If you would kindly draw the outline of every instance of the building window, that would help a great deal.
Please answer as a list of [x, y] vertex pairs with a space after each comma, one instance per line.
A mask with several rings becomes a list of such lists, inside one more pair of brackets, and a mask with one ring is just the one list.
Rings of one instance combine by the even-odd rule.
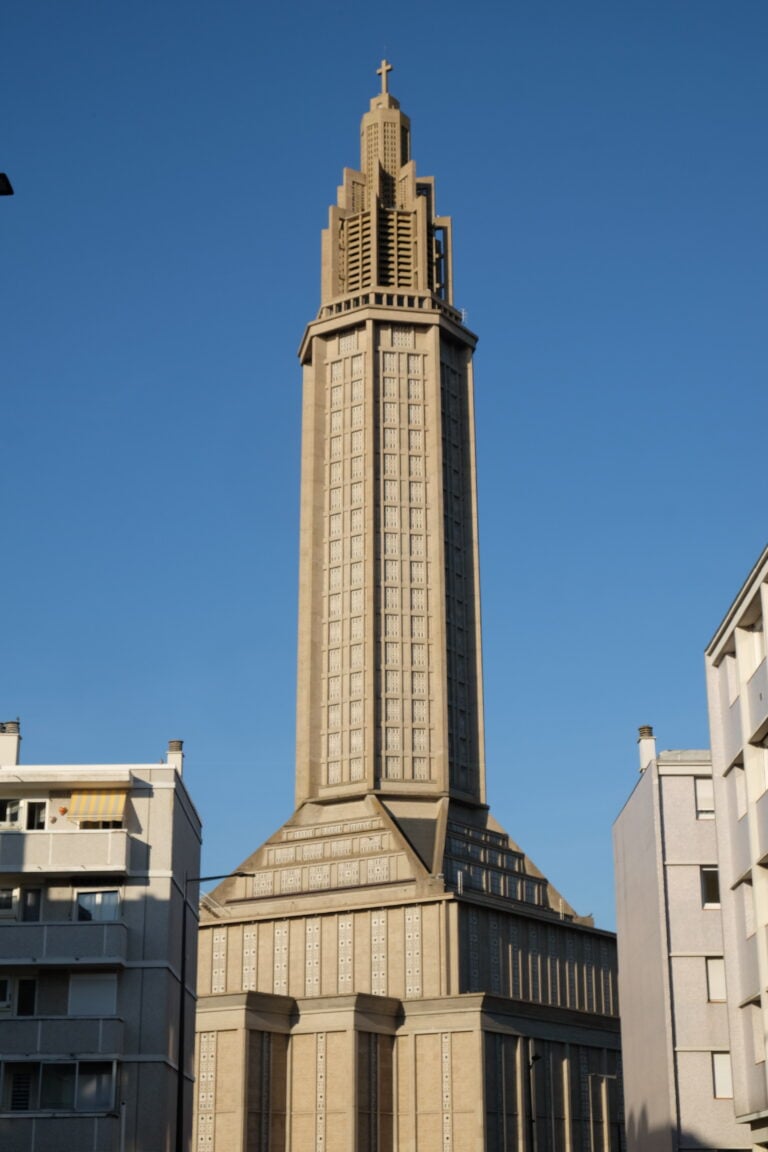
[[26, 801], [26, 818], [25, 825], [27, 830], [40, 830], [45, 828], [46, 822], [46, 801]]
[[10, 887], [2, 887], [0, 890], [0, 917], [7, 918], [15, 916], [14, 895], [14, 889]]
[[720, 907], [720, 897], [718, 869], [715, 867], [707, 866], [700, 869], [702, 907]]
[[713, 1091], [715, 1098], [732, 1098], [733, 1094], [730, 1052], [712, 1052]]
[[713, 819], [715, 815], [714, 807], [713, 788], [713, 781], [711, 777], [701, 777], [694, 779], [696, 810], [697, 819]]
[[16, 1013], [19, 1016], [34, 1016], [36, 1011], [36, 1002], [37, 980], [29, 978], [25, 978], [17, 980]]
[[41, 917], [42, 891], [40, 888], [26, 888], [21, 890], [20, 895], [20, 900], [21, 920], [25, 922], [38, 922]]
[[36, 1012], [36, 980], [31, 978], [3, 977], [0, 980], [0, 1012], [20, 1016], [34, 1016]]
[[77, 910], [77, 921], [114, 921], [118, 919], [119, 899], [117, 890], [105, 890], [103, 891], [90, 891], [78, 892], [76, 896]]
[[39, 1094], [39, 1065], [32, 1063], [4, 1063], [3, 1068], [3, 1084], [2, 1105], [4, 1111], [27, 1111], [38, 1106]]
[[2, 1065], [2, 1086], [0, 1098], [3, 1112], [62, 1111], [92, 1113], [109, 1111], [113, 1108], [115, 1070], [113, 1062], [54, 1062], [42, 1064], [31, 1062], [7, 1062]]
[[0, 827], [18, 827], [19, 821], [20, 803], [18, 799], [11, 799], [5, 798], [0, 800]]
[[77, 1111], [107, 1111], [112, 1108], [114, 1095], [114, 1065], [108, 1062], [82, 1062], [77, 1065], [77, 1083], [75, 1107]]
[[707, 957], [706, 962], [707, 988], [709, 1002], [718, 1002], [726, 1000], [726, 993], [724, 963], [723, 957]]
[[40, 1102], [40, 1108], [72, 1111], [74, 1107], [76, 1078], [76, 1064], [72, 1063], [43, 1065], [41, 1071]]

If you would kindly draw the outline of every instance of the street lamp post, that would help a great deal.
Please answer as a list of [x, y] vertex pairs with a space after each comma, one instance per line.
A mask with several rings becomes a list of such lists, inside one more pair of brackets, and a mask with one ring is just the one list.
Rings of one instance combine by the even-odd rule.
[[186, 1032], [185, 1022], [187, 955], [187, 920], [188, 890], [190, 884], [226, 879], [233, 877], [248, 877], [254, 874], [240, 871], [224, 874], [186, 877], [183, 883], [183, 891], [179, 978], [180, 985], [177, 1060], [176, 1134], [175, 1147], [176, 1152], [189, 1152], [185, 1146], [184, 1131], [184, 1075]]
[[529, 1141], [529, 1152], [535, 1152], [536, 1146], [535, 1120], [533, 1108], [534, 1108], [533, 1085], [534, 1067], [537, 1062], [542, 1059], [542, 1055], [535, 1053], [533, 1046], [533, 1040], [529, 1038], [528, 1047], [529, 1057], [527, 1063], [527, 1090]]

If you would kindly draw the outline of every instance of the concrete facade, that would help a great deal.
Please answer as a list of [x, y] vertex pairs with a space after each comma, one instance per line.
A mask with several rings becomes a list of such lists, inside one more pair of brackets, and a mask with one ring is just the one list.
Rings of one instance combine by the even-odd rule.
[[717, 882], [718, 858], [710, 755], [708, 751], [667, 751], [657, 754], [651, 728], [644, 728], [640, 737], [641, 777], [614, 826], [619, 974], [628, 1152], [682, 1152], [689, 1149], [749, 1149], [749, 1133], [734, 1120], [730, 1073], [730, 1047], [727, 1017], [723, 938]]
[[766, 1029], [768, 1025], [768, 826], [768, 676], [766, 654], [765, 625], [768, 614], [768, 549], [764, 550], [705, 651], [721, 886], [729, 1026], [731, 1039], [735, 1115], [748, 1126], [755, 1146], [768, 1148], [768, 1076], [766, 1072]]
[[296, 809], [292, 817], [202, 903], [200, 934], [195, 1148], [200, 1152], [396, 1152], [463, 1152], [470, 1149], [587, 1152], [622, 1148], [615, 938], [576, 913], [491, 816], [485, 793], [472, 353], [476, 342], [453, 303], [450, 220], [436, 213], [434, 179], [416, 175], [409, 121], [388, 89], [389, 64], [381, 62], [381, 87], [362, 120], [360, 169], [346, 169], [323, 239], [321, 308], [300, 345], [304, 380], [297, 717]]
[[[182, 905], [188, 876], [199, 875], [200, 822], [183, 783], [181, 741], [171, 742], [166, 761], [158, 764], [25, 766], [20, 763], [18, 722], [0, 723], [0, 1149], [9, 1152], [168, 1152], [175, 1146], [177, 1118]], [[184, 1006], [187, 1028], [184, 1058], [187, 1079], [191, 1079], [195, 965], [191, 946]], [[191, 1094], [188, 1089], [182, 1110], [188, 1142], [191, 1125]], [[196, 899], [187, 937], [194, 945]]]

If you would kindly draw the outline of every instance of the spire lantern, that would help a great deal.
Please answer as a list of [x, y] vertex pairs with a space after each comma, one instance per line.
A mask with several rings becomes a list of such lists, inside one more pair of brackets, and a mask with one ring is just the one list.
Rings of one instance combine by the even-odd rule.
[[451, 304], [451, 259], [450, 218], [436, 216], [434, 179], [417, 176], [415, 163], [411, 158], [411, 122], [389, 90], [388, 77], [393, 65], [383, 59], [377, 73], [381, 78], [381, 91], [374, 96], [361, 122], [360, 169], [345, 169], [336, 204], [330, 208], [329, 227], [323, 232], [322, 305], [368, 289], [388, 288], [420, 292]]

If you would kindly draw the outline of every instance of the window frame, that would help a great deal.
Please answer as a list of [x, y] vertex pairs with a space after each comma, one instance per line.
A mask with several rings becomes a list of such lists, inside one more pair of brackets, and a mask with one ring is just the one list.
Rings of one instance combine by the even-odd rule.
[[[39, 923], [42, 919], [42, 912], [44, 896], [44, 887], [20, 885], [13, 886], [0, 886], [0, 893], [10, 893], [10, 905], [6, 907], [0, 907], [0, 921], [6, 920], [13, 920], [18, 922]], [[36, 903], [28, 898], [30, 893], [37, 893], [38, 895]], [[36, 911], [38, 915], [28, 915], [32, 911]]]
[[714, 790], [714, 782], [712, 776], [696, 776], [694, 780], [694, 797], [697, 820], [715, 820]]
[[21, 829], [21, 820], [22, 802], [19, 797], [14, 797], [2, 796], [0, 799], [0, 812], [5, 811], [5, 806], [16, 805], [16, 818], [12, 820], [0, 815], [0, 829], [6, 830]]
[[17, 915], [18, 899], [18, 888], [14, 886], [7, 886], [3, 885], [0, 889], [0, 893], [10, 893], [10, 904], [5, 908], [0, 903], [0, 919], [16, 919]]
[[[38, 1103], [40, 1111], [75, 1112], [77, 1076], [77, 1062], [71, 1060], [58, 1062], [41, 1062], [40, 1066]], [[46, 1081], [52, 1076], [54, 1070], [60, 1073], [66, 1070], [71, 1070], [70, 1099], [69, 1103], [58, 1101], [53, 1102], [44, 1102], [44, 1092], [51, 1087]]]
[[711, 1055], [712, 1076], [713, 1098], [718, 1099], [733, 1099], [733, 1083], [730, 1051], [713, 1051]]
[[[9, 1017], [25, 1019], [37, 1016], [38, 990], [38, 977], [27, 977], [14, 974], [0, 977], [0, 1015]], [[26, 998], [26, 1011], [20, 1011], [19, 1007], [20, 997]]]
[[[30, 797], [24, 796], [0, 796], [0, 812], [6, 811], [5, 818], [0, 814], [0, 830], [26, 832], [46, 830], [48, 826], [49, 798], [37, 796]], [[7, 808], [15, 805], [15, 817], [9, 819], [7, 815]], [[37, 813], [37, 822], [31, 826], [29, 822], [32, 817], [33, 813]]]
[[[14, 1016], [21, 1018], [29, 1018], [37, 1016], [38, 1000], [38, 979], [34, 977], [16, 977], [14, 981], [15, 993], [13, 1000], [15, 1009]], [[24, 1009], [22, 1012], [22, 1001]]]
[[[23, 806], [23, 829], [28, 832], [39, 831], [43, 831], [47, 828], [48, 818], [48, 801], [44, 798], [24, 799]], [[33, 813], [38, 813], [38, 822], [31, 825], [30, 823]]]
[[[24, 1115], [62, 1113], [73, 1115], [110, 1115], [115, 1109], [117, 1078], [117, 1065], [115, 1060], [0, 1060], [0, 1115]], [[46, 1069], [64, 1069], [73, 1068], [71, 1104], [67, 1105], [60, 1103], [42, 1105], [46, 1076]], [[10, 1077], [28, 1068], [30, 1076], [29, 1106], [24, 1108], [12, 1108], [13, 1083]], [[105, 1076], [108, 1076], [109, 1092], [96, 1102], [96, 1106], [86, 1106], [83, 1094], [89, 1090], [88, 1077], [97, 1077], [94, 1082], [96, 1093], [103, 1090]]]
[[[17, 918], [20, 922], [29, 923], [39, 923], [42, 919], [43, 895], [43, 888], [35, 886], [25, 886], [18, 889], [16, 902], [17, 908]], [[36, 901], [31, 899], [33, 893], [37, 895]]]
[[[75, 921], [79, 923], [113, 923], [119, 921], [121, 909], [120, 889], [118, 887], [93, 889], [89, 888], [79, 888], [74, 891]], [[81, 902], [84, 897], [102, 897], [106, 895], [115, 896], [114, 915], [106, 916], [99, 914], [81, 915], [86, 910]], [[93, 907], [100, 910], [103, 905], [103, 900], [99, 900]]]
[[[721, 901], [719, 877], [719, 868], [715, 865], [703, 865], [699, 867], [700, 881], [701, 904], [703, 909], [715, 909], [721, 907]], [[716, 899], [709, 898], [716, 895]]]
[[727, 1000], [726, 989], [724, 956], [707, 956], [705, 960], [705, 964], [707, 988], [707, 999], [709, 1003], [723, 1003]]

